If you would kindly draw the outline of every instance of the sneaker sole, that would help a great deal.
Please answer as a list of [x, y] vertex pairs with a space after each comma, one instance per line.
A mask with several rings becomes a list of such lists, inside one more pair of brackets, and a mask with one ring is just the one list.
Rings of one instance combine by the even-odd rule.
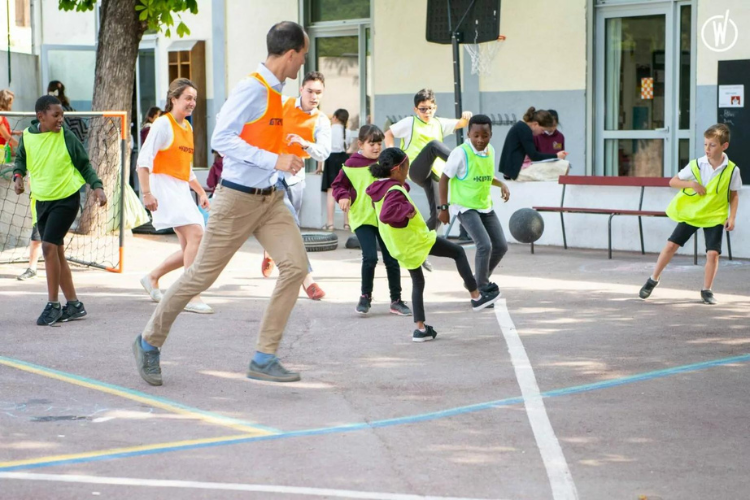
[[355, 308], [355, 312], [361, 315], [365, 315], [369, 313], [369, 309], [368, 311], [360, 311], [356, 309]]
[[58, 320], [61, 322], [67, 322], [76, 320], [81, 319], [87, 316], [87, 312], [84, 311], [83, 313], [80, 313], [69, 317], [64, 319]]
[[148, 379], [141, 369], [142, 361], [142, 350], [137, 344], [142, 339], [139, 335], [133, 343], [132, 347], [136, 362], [139, 374], [145, 382], [153, 386], [162, 386], [162, 381], [153, 381]]
[[246, 373], [246, 377], [250, 379], [264, 381], [282, 383], [301, 381], [301, 377], [298, 373], [296, 376], [285, 378], [276, 377], [267, 375], [259, 372], [249, 371]]
[[475, 311], [479, 311], [488, 307], [496, 302], [501, 298], [502, 298], [501, 294], [498, 294], [495, 298], [478, 306], [473, 306], [473, 310]]
[[393, 314], [401, 316], [412, 316], [412, 314], [411, 312], [407, 314], [408, 313], [402, 313], [402, 312], [391, 309], [390, 308], [390, 313]]
[[413, 336], [412, 341], [417, 343], [421, 343], [434, 340], [434, 337], [415, 338]]

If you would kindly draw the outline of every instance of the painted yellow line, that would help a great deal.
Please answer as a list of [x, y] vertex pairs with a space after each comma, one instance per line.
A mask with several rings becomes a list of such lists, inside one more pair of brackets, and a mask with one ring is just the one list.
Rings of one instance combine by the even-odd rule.
[[221, 426], [257, 436], [275, 434], [279, 431], [228, 417], [186, 406], [143, 393], [82, 377], [19, 361], [4, 357], [0, 357], [0, 364], [53, 379], [84, 387], [127, 399], [143, 403], [177, 414], [202, 421], [209, 424]]
[[193, 448], [199, 445], [220, 443], [257, 436], [257, 434], [240, 434], [242, 435], [227, 436], [212, 438], [179, 441], [131, 447], [117, 448], [105, 450], [61, 455], [49, 456], [23, 460], [4, 462], [0, 462], [0, 468], [14, 467], [19, 466], [27, 466], [41, 463], [68, 462], [83, 459], [89, 459], [101, 456], [114, 455], [122, 455], [135, 454], [142, 455], [146, 452], [153, 450], [163, 451], [166, 449], [185, 447]]

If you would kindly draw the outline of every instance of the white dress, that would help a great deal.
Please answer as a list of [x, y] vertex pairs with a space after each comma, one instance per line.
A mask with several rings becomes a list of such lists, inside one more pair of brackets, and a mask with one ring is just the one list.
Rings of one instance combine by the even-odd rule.
[[[172, 126], [168, 116], [164, 115], [155, 120], [138, 156], [137, 167], [149, 168], [151, 194], [157, 199], [158, 209], [152, 212], [152, 225], [158, 230], [196, 224], [204, 228], [204, 218], [195, 202], [189, 183], [166, 174], [157, 174], [153, 173], [154, 158], [159, 151], [167, 149], [171, 144], [173, 140]], [[191, 167], [190, 180], [196, 179]]]

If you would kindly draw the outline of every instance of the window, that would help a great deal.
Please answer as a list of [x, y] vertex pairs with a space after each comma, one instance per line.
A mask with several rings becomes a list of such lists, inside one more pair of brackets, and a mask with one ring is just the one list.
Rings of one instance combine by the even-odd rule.
[[15, 0], [15, 25], [18, 27], [30, 27], [30, 0]]
[[350, 0], [343, 2], [340, 0], [310, 0], [311, 12], [311, 21], [314, 23], [319, 22], [355, 19], [365, 19], [370, 17], [370, 0]]

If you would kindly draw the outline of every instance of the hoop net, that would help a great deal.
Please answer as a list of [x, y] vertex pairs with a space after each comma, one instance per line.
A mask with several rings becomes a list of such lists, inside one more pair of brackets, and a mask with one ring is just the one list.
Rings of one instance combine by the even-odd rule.
[[464, 46], [470, 57], [472, 65], [471, 74], [490, 75], [491, 73], [492, 62], [499, 49], [500, 45], [499, 41], [494, 41], [478, 44], [465, 44]]
[[[65, 114], [67, 127], [82, 139], [92, 164], [103, 183], [108, 202], [106, 208], [95, 207], [89, 188], [82, 191], [81, 210], [65, 239], [65, 253], [67, 260], [82, 265], [96, 267], [115, 272], [122, 272], [123, 262], [123, 232], [119, 230], [123, 222], [123, 155], [127, 131], [124, 127], [126, 112], [71, 112]], [[28, 261], [30, 237], [33, 225], [30, 194], [33, 190], [33, 178], [30, 187], [28, 175], [25, 181], [25, 194], [15, 195], [12, 175], [13, 161], [6, 157], [4, 162], [0, 158], [0, 263], [7, 263]], [[12, 130], [22, 130], [27, 128], [36, 113], [0, 112], [0, 116], [6, 117]]]

